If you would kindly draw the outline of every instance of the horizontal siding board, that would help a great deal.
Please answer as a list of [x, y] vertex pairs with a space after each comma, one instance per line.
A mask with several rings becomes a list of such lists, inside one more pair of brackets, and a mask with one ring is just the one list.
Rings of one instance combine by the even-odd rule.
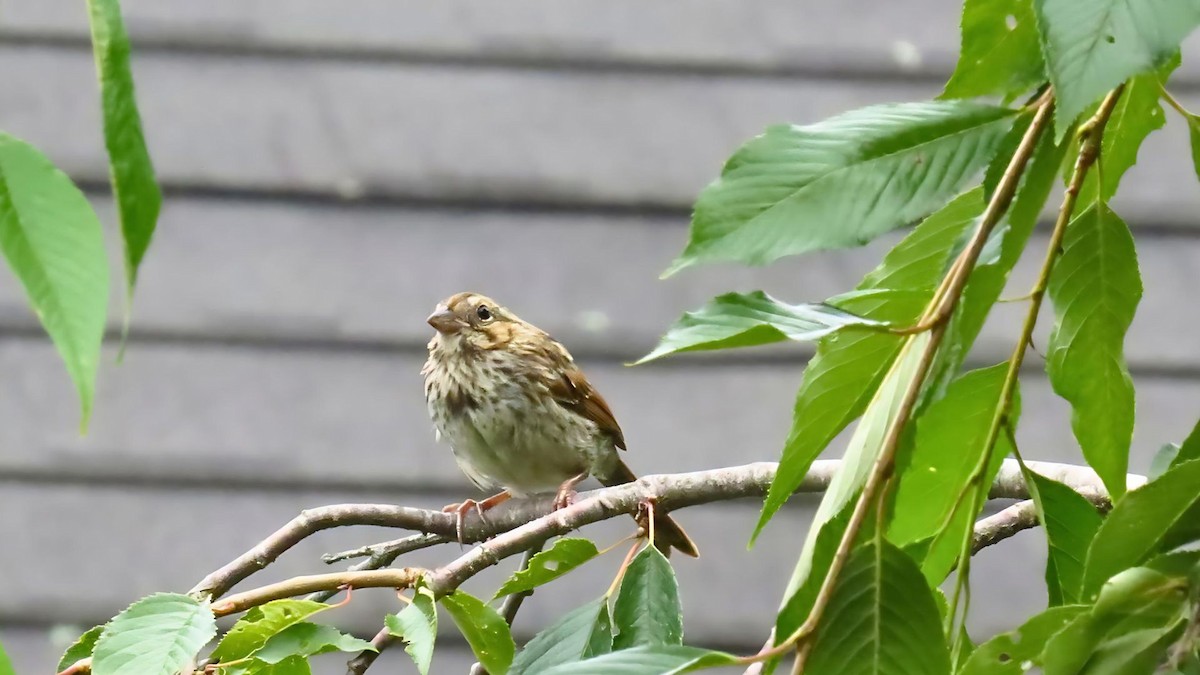
[[[173, 484], [250, 483], [286, 489], [291, 485], [366, 486], [394, 489], [467, 488], [446, 447], [435, 443], [422, 398], [418, 355], [342, 354], [133, 345], [118, 368], [107, 355], [90, 433], [82, 439], [75, 431], [77, 411], [68, 381], [50, 345], [22, 340], [0, 342], [0, 370], [7, 385], [0, 389], [0, 419], [22, 421], [0, 426], [0, 477], [20, 478], [133, 481], [168, 480]], [[582, 361], [584, 369], [610, 402], [630, 444], [629, 462], [640, 473], [690, 471], [776, 458], [790, 424], [792, 400], [800, 372], [799, 365], [746, 364], [681, 369], [653, 367], [626, 369], [617, 364]], [[1142, 470], [1162, 443], [1181, 440], [1193, 423], [1200, 398], [1200, 381], [1139, 377], [1139, 417], [1133, 466]], [[1069, 427], [1069, 408], [1052, 394], [1043, 377], [1031, 373], [1024, 384], [1024, 416], [1019, 429], [1026, 457], [1056, 461], [1080, 461]], [[836, 442], [830, 454], [837, 455], [845, 443]]]
[[[437, 301], [465, 288], [487, 293], [565, 342], [577, 355], [629, 360], [648, 352], [661, 333], [685, 310], [694, 309], [720, 292], [762, 289], [790, 302], [817, 301], [852, 288], [880, 259], [897, 234], [859, 249], [788, 258], [766, 269], [717, 264], [699, 267], [662, 282], [656, 278], [683, 245], [687, 233], [681, 218], [607, 215], [323, 207], [287, 202], [251, 202], [199, 199], [167, 200], [157, 236], [142, 268], [133, 321], [134, 335], [185, 337], [213, 341], [254, 341], [265, 345], [308, 344], [421, 352], [432, 331], [423, 321]], [[1127, 344], [1133, 367], [1160, 371], [1200, 369], [1200, 342], [1179, 337], [1200, 333], [1200, 316], [1180, 310], [1200, 285], [1200, 237], [1140, 237], [1139, 254], [1146, 292]], [[997, 361], [1008, 354], [1024, 304], [1001, 305], [981, 338], [980, 359]], [[31, 331], [35, 324], [17, 284], [0, 284], [0, 329]], [[1023, 295], [1034, 278], [1047, 238], [1039, 235], [1013, 277], [1009, 296]], [[786, 345], [775, 349], [726, 352], [750, 358], [792, 354], [793, 362], [809, 352], [806, 345]], [[111, 312], [114, 328], [122, 315], [123, 290], [113, 283]], [[110, 227], [108, 239], [114, 270], [121, 265], [118, 233]], [[108, 199], [98, 199], [95, 208], [112, 224], [114, 207]], [[698, 363], [696, 359], [673, 359], [672, 363]]]
[[[430, 4], [396, 3], [385, 0], [358, 0], [335, 7], [317, 0], [252, 2], [237, 0], [197, 3], [182, 0], [129, 3], [124, 12], [134, 38], [183, 38], [219, 44], [248, 41], [259, 46], [301, 46], [314, 49], [399, 50], [424, 53], [517, 54], [547, 58], [616, 59], [694, 64], [729, 63], [766, 67], [860, 60], [887, 70], [900, 69], [892, 48], [900, 40], [929, 48], [923, 58], [944, 68], [957, 52], [958, 4], [950, 0], [925, 0], [906, 4], [827, 0], [799, 4], [778, 0], [744, 3], [733, 0], [673, 0], [645, 5], [634, 0], [561, 3], [521, 0], [498, 6], [485, 0], [455, 0]], [[86, 14], [68, 0], [12, 0], [6, 7], [0, 26], [13, 32], [85, 35]], [[863, 22], [856, 19], [869, 9], [875, 20]], [[855, 31], [839, 30], [852, 20]]]
[[[221, 0], [198, 3], [185, 0], [126, 3], [125, 14], [133, 37], [162, 44], [197, 43], [219, 48], [223, 46], [320, 50], [370, 55], [407, 54], [530, 59], [542, 61], [580, 60], [740, 68], [770, 72], [778, 70], [948, 74], [958, 53], [960, 3], [953, 0], [913, 0], [901, 3], [872, 0], [812, 0], [800, 4], [783, 0], [666, 0], [649, 4], [631, 0], [558, 3], [541, 0], [518, 0], [498, 5], [487, 0], [447, 0], [437, 3], [397, 3], [386, 0], [361, 0], [334, 5], [318, 0]], [[0, 29], [23, 35], [86, 35], [85, 11], [70, 0], [10, 0], [0, 21]], [[1196, 72], [1186, 58], [1183, 73]]]
[[[151, 150], [160, 178], [169, 185], [218, 190], [304, 192], [331, 196], [540, 204], [653, 206], [684, 210], [735, 147], [772, 123], [808, 123], [867, 104], [928, 98], [937, 92], [936, 85], [893, 80], [869, 83], [805, 78], [782, 81], [627, 74], [445, 69], [432, 66], [192, 57], [142, 53], [135, 65], [139, 97]], [[107, 174], [94, 91], [94, 69], [88, 51], [0, 45], [0, 70], [8, 87], [0, 111], [6, 130], [33, 142], [74, 175], [98, 184]], [[1200, 199], [1186, 149], [1186, 128], [1176, 120], [1146, 148], [1157, 160], [1130, 178], [1122, 210], [1129, 219], [1153, 224], [1194, 225]]]
[[[185, 591], [207, 572], [243, 551], [303, 508], [324, 502], [303, 493], [265, 495], [222, 491], [195, 492], [11, 485], [0, 493], [0, 532], [6, 544], [0, 570], [23, 581], [0, 597], [0, 621], [75, 622], [102, 620], [142, 595], [161, 590]], [[702, 558], [674, 561], [683, 594], [687, 642], [749, 651], [756, 648], [766, 634], [813, 507], [783, 511], [752, 552], [744, 544], [758, 512], [754, 501], [737, 505], [695, 507], [678, 515], [702, 547]], [[1038, 573], [1040, 539], [1033, 537], [1014, 542], [1000, 559], [991, 554], [980, 559], [975, 578], [988, 580], [974, 597], [973, 627], [982, 632], [1002, 629], [1042, 602], [1039, 590], [1030, 589], [1027, 578]], [[605, 591], [621, 555], [615, 552], [576, 571], [558, 583], [558, 591], [536, 592], [518, 617], [517, 633], [524, 638], [560, 614]], [[319, 553], [395, 536], [395, 531], [362, 528], [326, 531], [301, 544], [251, 580], [252, 585], [327, 569], [318, 562]], [[327, 619], [366, 635], [385, 612], [397, 611], [397, 601], [386, 592], [358, 591], [352, 604]], [[471, 580], [466, 589], [487, 597], [516, 564], [515, 557]], [[629, 533], [623, 518], [586, 529], [583, 533], [604, 546]], [[456, 545], [414, 553], [406, 564], [436, 566], [460, 554]], [[354, 492], [343, 497], [357, 502], [382, 496]], [[735, 583], [749, 574], [762, 581], [752, 584]]]

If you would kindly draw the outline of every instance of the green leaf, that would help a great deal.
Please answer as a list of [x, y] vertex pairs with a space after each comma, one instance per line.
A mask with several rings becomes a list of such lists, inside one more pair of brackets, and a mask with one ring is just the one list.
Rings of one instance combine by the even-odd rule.
[[[243, 675], [310, 675], [311, 669], [309, 662], [305, 657], [296, 655], [285, 658], [277, 663], [269, 664], [252, 660], [243, 671], [231, 671]], [[219, 672], [224, 675], [226, 669]]]
[[13, 667], [9, 658], [6, 653], [2, 644], [0, 644], [0, 675], [16, 675], [14, 667]]
[[1188, 538], [1193, 533], [1200, 537], [1200, 493], [1196, 488], [1200, 483], [1200, 459], [1177, 465], [1157, 479], [1129, 493], [1119, 501], [1100, 527], [1089, 549], [1084, 574], [1083, 597], [1092, 597], [1104, 582], [1122, 570], [1141, 563], [1163, 548], [1166, 543]]
[[1191, 460], [1200, 459], [1200, 421], [1198, 421], [1189, 435], [1180, 446], [1177, 454], [1172, 462], [1171, 466], [1175, 466]]
[[950, 661], [935, 600], [918, 567], [908, 556], [887, 542], [871, 542], [854, 551], [838, 579], [822, 623], [817, 630], [805, 672], [820, 673], [899, 675], [933, 675], [950, 673]]
[[[1053, 187], [1066, 150], [1065, 143], [1056, 147], [1051, 134], [1043, 134], [1026, 167], [1006, 217], [994, 229], [984, 247], [951, 319], [931, 369], [925, 393], [918, 411], [923, 411], [931, 401], [941, 397], [949, 383], [957, 376], [989, 313], [998, 300], [1014, 267], [1024, 250]], [[1002, 175], [1013, 155], [1010, 151], [1007, 157], [999, 154], [992, 166], [1003, 165], [997, 172]]]
[[682, 610], [675, 574], [665, 556], [653, 546], [646, 546], [636, 555], [626, 571], [614, 605], [613, 617], [616, 631], [612, 649], [617, 650], [638, 646], [681, 645], [683, 635]]
[[269, 664], [276, 664], [292, 656], [308, 657], [319, 654], [336, 651], [345, 652], [377, 651], [371, 642], [346, 634], [330, 626], [308, 622], [300, 622], [292, 625], [270, 637], [262, 647], [253, 654], [254, 659]]
[[1040, 665], [1045, 644], [1068, 623], [1087, 611], [1086, 605], [1063, 605], [1063, 607], [1053, 607], [1035, 615], [1013, 632], [1000, 634], [977, 647], [958, 675], [1024, 675], [1031, 665]]
[[804, 546], [785, 592], [785, 598], [795, 593], [804, 583], [811, 572], [816, 540], [820, 529], [859, 494], [877, 458], [888, 429], [895, 421], [906, 388], [915, 375], [931, 336], [927, 331], [909, 337], [892, 367], [884, 378], [848, 443], [839, 468], [822, 498], [806, 536]]
[[1125, 491], [1129, 452], [1134, 423], [1134, 388], [1124, 359], [1123, 342], [1143, 292], [1133, 238], [1126, 224], [1104, 203], [1095, 203], [1067, 225], [1061, 257], [1050, 278], [1048, 290], [1057, 317], [1049, 341], [1046, 368], [1054, 391], [1072, 404], [1072, 426], [1085, 458], [1101, 477], [1109, 493], [1116, 499]]
[[225, 635], [211, 654], [210, 659], [227, 662], [243, 659], [253, 654], [267, 642], [270, 637], [288, 628], [305, 620], [316, 613], [329, 608], [327, 604], [300, 599], [279, 599], [250, 609]]
[[1028, 665], [1040, 665], [1040, 656], [1048, 640], [1089, 608], [1081, 605], [1051, 607], [1026, 621], [1018, 630], [997, 635], [978, 647], [966, 662], [959, 675], [1022, 675], [1028, 671]]
[[539, 673], [563, 664], [573, 664], [579, 661], [611, 652], [613, 639], [610, 614], [606, 597], [602, 597], [570, 612], [534, 636], [516, 656], [508, 675], [521, 675]]
[[543, 671], [541, 675], [671, 675], [724, 665], [737, 664], [736, 657], [726, 653], [678, 645], [661, 645], [630, 648], [595, 657], [581, 662], [564, 664]]
[[[974, 522], [973, 504], [980, 503], [978, 492], [991, 485], [1005, 457], [1012, 450], [1006, 435], [1000, 434], [982, 477], [976, 484], [968, 480], [987, 450], [985, 443], [995, 410], [999, 403], [1008, 364], [1004, 363], [964, 374], [949, 386], [944, 397], [932, 403], [917, 421], [913, 449], [899, 480], [888, 538], [898, 546], [910, 547], [924, 540], [930, 540], [930, 547], [918, 559], [929, 585], [935, 586], [943, 581], [958, 557], [963, 541]], [[1020, 414], [1019, 391], [1014, 390], [1009, 417], [1014, 425]]]
[[1143, 567], [1128, 569], [1114, 577], [1105, 584], [1090, 613], [1079, 616], [1048, 641], [1042, 657], [1045, 675], [1152, 672], [1169, 642], [1165, 638], [1185, 620], [1186, 580]]
[[[974, 642], [972, 641], [965, 625], [960, 625], [958, 639], [960, 643], [957, 655], [957, 659], [952, 665], [952, 671], [957, 673], [965, 664], [977, 648]], [[949, 601], [941, 588], [934, 588], [933, 595], [941, 623], [945, 625], [948, 619], [949, 611]], [[912, 547], [901, 548], [909, 557], [913, 557], [910, 552]]]
[[1102, 522], [1100, 514], [1088, 500], [1064, 484], [1025, 469], [1024, 474], [1037, 510], [1039, 521], [1043, 524], [1048, 543], [1048, 556], [1045, 574], [1050, 606], [1073, 604], [1082, 600], [1083, 575], [1088, 548]]
[[1200, 22], [1200, 0], [1034, 0], [1040, 37], [1050, 79], [1059, 102], [1056, 111], [1056, 137], [1062, 139], [1069, 127], [1084, 109], [1131, 76], [1148, 71], [1166, 61], [1179, 47], [1181, 42]]
[[1180, 451], [1180, 446], [1172, 443], [1166, 443], [1155, 454], [1151, 461], [1150, 467], [1147, 472], [1147, 479], [1153, 480], [1157, 478], [1167, 471], [1175, 462]]
[[81, 635], [65, 652], [59, 662], [56, 672], [61, 672], [79, 660], [92, 656], [96, 643], [105, 628], [103, 624], [92, 628]]
[[1008, 127], [1012, 110], [960, 100], [875, 106], [852, 111], [810, 126], [774, 126], [739, 149], [727, 162], [719, 179], [704, 189], [696, 203], [687, 248], [665, 274], [670, 275], [694, 264], [724, 260], [759, 266], [788, 255], [860, 245], [881, 234], [918, 219], [940, 207], [986, 164]]
[[159, 593], [139, 600], [111, 620], [105, 627], [94, 648], [92, 671], [94, 675], [172, 675], [192, 662], [196, 655], [216, 634], [215, 618], [209, 605], [201, 603], [186, 595], [167, 593]]
[[101, 225], [87, 200], [71, 180], [33, 147], [14, 137], [0, 133], [0, 246], [11, 268], [23, 286], [34, 310], [58, 350], [79, 393], [82, 411], [81, 428], [86, 429], [92, 406], [108, 302], [108, 265]]
[[808, 303], [793, 305], [781, 302], [761, 291], [746, 293], [729, 293], [716, 297], [696, 312], [687, 312], [668, 330], [654, 350], [639, 360], [639, 364], [670, 354], [689, 351], [724, 349], [763, 345], [787, 340], [800, 341], [814, 341], [846, 326], [880, 326], [881, 322], [859, 317], [826, 303]]
[[434, 596], [426, 586], [418, 585], [411, 603], [396, 615], [387, 615], [385, 622], [390, 634], [401, 639], [406, 643], [405, 650], [414, 660], [420, 675], [428, 675], [436, 639], [438, 620]]
[[1097, 185], [1101, 182], [1099, 200], [1108, 201], [1115, 195], [1121, 178], [1136, 162], [1139, 149], [1145, 138], [1165, 125], [1165, 116], [1159, 102], [1161, 92], [1160, 77], [1165, 78], [1181, 63], [1177, 53], [1170, 61], [1157, 72], [1150, 72], [1131, 78], [1113, 110], [1104, 130], [1098, 164], [1089, 172], [1078, 197], [1077, 203], [1085, 205], [1097, 200]]
[[467, 641], [480, 664], [490, 673], [506, 673], [511, 665], [515, 650], [515, 645], [507, 622], [492, 608], [480, 600], [457, 589], [454, 593], [442, 597], [440, 601], [447, 610]]
[[112, 185], [118, 208], [124, 245], [127, 291], [131, 296], [137, 277], [138, 269], [153, 236], [161, 204], [161, 195], [143, 135], [130, 64], [130, 42], [123, 23], [118, 0], [88, 0], [91, 33], [101, 92], [106, 147], [109, 157]]
[[515, 572], [501, 587], [496, 593], [493, 599], [516, 593], [529, 591], [560, 577], [590, 560], [598, 554], [596, 546], [590, 540], [579, 538], [561, 538], [549, 549], [538, 553], [530, 560], [528, 566]]
[[[903, 344], [903, 337], [869, 331], [844, 331], [822, 339], [807, 367], [794, 405], [793, 424], [753, 535], [757, 537], [769, 520], [797, 489], [814, 460], [835, 436], [863, 412]], [[913, 321], [920, 314], [953, 257], [955, 245], [983, 210], [981, 191], [976, 189], [963, 194], [920, 224], [886, 256], [880, 266], [866, 276], [856, 288], [861, 291], [884, 289], [914, 291], [911, 295], [888, 296], [884, 302], [865, 296], [840, 305], [843, 309], [878, 320], [893, 322]]]
[[[892, 520], [888, 528], [888, 539], [898, 546], [907, 546], [936, 534], [943, 526], [958, 502], [959, 493], [968, 488], [968, 479], [986, 451], [985, 442], [1000, 397], [1007, 369], [1007, 362], [965, 374], [950, 385], [945, 396], [932, 404], [917, 421], [914, 445], [908, 467], [899, 478]], [[991, 480], [980, 481], [990, 485]]]
[[957, 65], [940, 98], [968, 98], [997, 95], [1009, 100], [1045, 81], [1044, 67], [1031, 0], [965, 0], [961, 20], [961, 49]]
[[[777, 617], [775, 632], [775, 644], [779, 645], [796, 632], [807, 618], [824, 579], [824, 575], [810, 573], [796, 589], [786, 597]], [[821, 526], [814, 543], [810, 570], [828, 571], [855, 507], [852, 500], [834, 517]]]
[[1194, 169], [1198, 179], [1200, 179], [1200, 116], [1191, 114], [1184, 115], [1188, 125], [1191, 151]]
[[968, 486], [963, 503], [954, 514], [945, 528], [940, 530], [930, 539], [920, 560], [920, 566], [927, 582], [932, 587], [942, 583], [958, 563], [964, 540], [972, 533], [975, 520], [979, 515], [979, 511], [971, 509], [976, 504], [982, 506], [985, 500], [980, 499], [980, 492], [985, 494], [993, 482], [1006, 456], [1012, 453], [1011, 442], [1007, 434], [1001, 433], [990, 458], [990, 462], [981, 481], [977, 485]]

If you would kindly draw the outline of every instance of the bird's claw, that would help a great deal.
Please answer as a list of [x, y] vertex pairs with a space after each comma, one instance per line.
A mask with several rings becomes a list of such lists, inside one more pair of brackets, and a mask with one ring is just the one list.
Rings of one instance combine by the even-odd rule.
[[555, 511], [566, 508], [573, 504], [577, 495], [576, 491], [570, 488], [565, 488], [558, 491], [555, 496], [552, 506], [552, 510]]
[[499, 493], [481, 501], [477, 501], [469, 498], [460, 503], [456, 503], [445, 506], [441, 511], [456, 514], [456, 533], [460, 545], [465, 545], [465, 538], [464, 533], [466, 515], [473, 509], [478, 513], [480, 520], [486, 524], [484, 512], [506, 501], [511, 498], [511, 493], [503, 491]]
[[484, 516], [481, 502], [468, 498], [462, 502], [450, 504], [442, 508], [442, 512], [451, 513], [456, 514], [456, 534], [459, 545], [465, 545], [465, 523], [466, 515], [473, 509], [477, 512], [482, 520]]
[[574, 489], [575, 486], [586, 478], [588, 474], [586, 472], [570, 477], [560, 485], [556, 493], [551, 510], [556, 511], [565, 508], [573, 504], [577, 493]]

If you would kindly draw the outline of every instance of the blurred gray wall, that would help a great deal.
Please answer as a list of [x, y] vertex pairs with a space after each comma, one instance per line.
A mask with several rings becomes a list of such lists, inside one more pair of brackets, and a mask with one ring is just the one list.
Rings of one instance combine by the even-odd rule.
[[[613, 407], [628, 435], [631, 464], [641, 473], [687, 470], [778, 458], [807, 350], [800, 347], [675, 360], [625, 369], [679, 313], [724, 290], [762, 288], [789, 300], [817, 300], [852, 287], [896, 238], [859, 250], [790, 259], [766, 271], [714, 266], [656, 280], [684, 242], [690, 202], [736, 146], [772, 122], [805, 123], [869, 103], [929, 98], [938, 92], [957, 55], [958, 5], [950, 0], [574, 0], [443, 0], [423, 4], [385, 0], [125, 0], [139, 94], [152, 154], [168, 197], [136, 298], [133, 338], [123, 366], [107, 351], [91, 433], [79, 438], [74, 391], [11, 278], [0, 283], [0, 579], [0, 635], [22, 674], [50, 672], [66, 640], [152, 590], [182, 591], [308, 506], [345, 501], [385, 501], [437, 506], [472, 494], [443, 447], [434, 446], [417, 376], [429, 330], [422, 320], [437, 300], [463, 288], [487, 292], [566, 342]], [[1141, 151], [1154, 162], [1131, 170], [1116, 208], [1136, 227], [1146, 292], [1127, 350], [1138, 388], [1137, 470], [1160, 444], [1181, 438], [1200, 412], [1200, 236], [1200, 198], [1183, 127], [1173, 118]], [[110, 225], [112, 214], [83, 0], [8, 0], [0, 6], [0, 128], [33, 142], [81, 182]], [[703, 559], [678, 561], [690, 642], [748, 651], [764, 639], [813, 504], [799, 500], [776, 518], [762, 545], [745, 551], [758, 502], [710, 506], [680, 514], [705, 553]], [[977, 567], [973, 625], [979, 638], [1043, 604], [1043, 542], [1035, 531], [988, 551]], [[1034, 357], [1025, 384], [1020, 436], [1027, 457], [1078, 462], [1066, 406], [1052, 395]], [[602, 560], [533, 599], [517, 621], [518, 638], [528, 637], [554, 616], [603, 592], [616, 561]], [[364, 529], [319, 535], [262, 575], [266, 579], [322, 570], [317, 554], [397, 535]], [[972, 362], [996, 363], [1010, 350], [1019, 305], [1008, 305], [986, 330]], [[335, 620], [369, 636], [395, 598], [363, 592]], [[468, 652], [449, 627], [434, 671], [464, 673]], [[1200, 110], [1200, 70], [1189, 63], [1177, 75], [1177, 94]], [[628, 532], [623, 521], [588, 531], [604, 544]], [[1035, 254], [1014, 274], [1013, 295], [1029, 285]], [[433, 565], [459, 553], [452, 546], [414, 558]], [[489, 595], [501, 575], [493, 573], [470, 587]], [[390, 672], [411, 671], [396, 649]], [[121, 315], [116, 277], [112, 315]]]

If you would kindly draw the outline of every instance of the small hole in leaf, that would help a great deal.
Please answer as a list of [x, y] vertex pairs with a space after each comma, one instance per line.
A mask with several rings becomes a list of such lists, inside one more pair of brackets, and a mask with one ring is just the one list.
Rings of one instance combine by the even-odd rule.
[[1111, 44], [1115, 43], [1115, 36], [1111, 35], [1107, 35], [1106, 34], [1105, 39], [1107, 43]]
[[1005, 21], [1007, 28], [1011, 31], [1015, 29], [1018, 24], [1017, 20], [1015, 16], [1010, 14], [1005, 17]]
[[1000, 653], [998, 656], [998, 661], [1001, 663], [1006, 663], [1011, 660], [1011, 656], [1006, 653]]

